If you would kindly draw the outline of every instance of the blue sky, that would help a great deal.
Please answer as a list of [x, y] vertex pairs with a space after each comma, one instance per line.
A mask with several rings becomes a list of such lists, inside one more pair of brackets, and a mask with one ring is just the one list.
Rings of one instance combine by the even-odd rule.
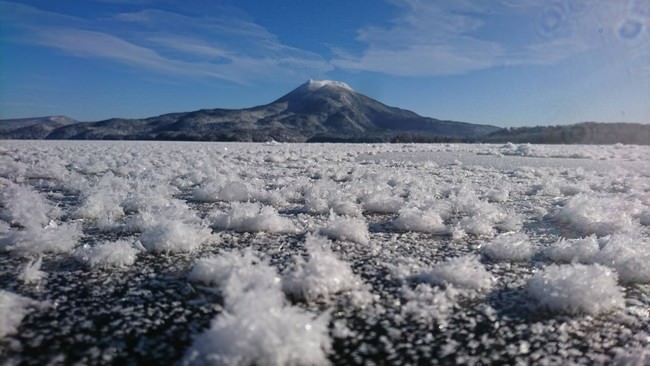
[[309, 79], [332, 79], [344, 81], [360, 92], [384, 102], [431, 117], [505, 126], [573, 123], [583, 121], [625, 121], [650, 123], [650, 0], [599, 0], [543, 1], [521, 0], [446, 1], [388, 0], [321, 1], [307, 0], [248, 1], [82, 0], [57, 1], [37, 0], [29, 1], [0, 1], [0, 119], [59, 114], [86, 121], [118, 117], [140, 117], [205, 108], [239, 108], [269, 103]]

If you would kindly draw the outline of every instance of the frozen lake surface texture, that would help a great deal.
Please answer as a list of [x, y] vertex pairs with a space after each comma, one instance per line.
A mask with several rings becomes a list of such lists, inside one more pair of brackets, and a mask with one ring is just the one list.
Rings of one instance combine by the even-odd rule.
[[396, 364], [597, 364], [650, 365], [650, 148], [637, 146], [465, 145], [461, 144], [385, 145], [4, 141], [0, 145], [0, 364], [55, 364], [305, 365]]

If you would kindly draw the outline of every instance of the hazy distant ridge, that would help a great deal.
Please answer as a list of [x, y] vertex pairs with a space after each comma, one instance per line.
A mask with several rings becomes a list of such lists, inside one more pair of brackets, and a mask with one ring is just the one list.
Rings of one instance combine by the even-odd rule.
[[78, 123], [78, 121], [65, 116], [47, 116], [41, 117], [0, 120], [0, 138], [13, 139], [41, 139], [45, 138], [54, 130], [60, 127]]
[[650, 125], [646, 124], [632, 123], [607, 123], [585, 122], [571, 125], [557, 126], [545, 126], [510, 128], [501, 129], [479, 139], [484, 142], [540, 143], [551, 144], [612, 144], [619, 143], [645, 145], [650, 144]]

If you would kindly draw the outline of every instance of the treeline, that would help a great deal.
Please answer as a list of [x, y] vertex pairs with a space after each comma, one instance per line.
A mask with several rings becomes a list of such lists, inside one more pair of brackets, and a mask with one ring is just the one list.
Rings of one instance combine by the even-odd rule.
[[613, 144], [617, 143], [646, 145], [650, 144], [650, 125], [634, 123], [606, 123], [587, 122], [572, 125], [558, 126], [545, 126], [529, 127], [507, 128], [500, 130], [478, 139], [481, 142], [502, 142], [525, 143], [564, 144]]

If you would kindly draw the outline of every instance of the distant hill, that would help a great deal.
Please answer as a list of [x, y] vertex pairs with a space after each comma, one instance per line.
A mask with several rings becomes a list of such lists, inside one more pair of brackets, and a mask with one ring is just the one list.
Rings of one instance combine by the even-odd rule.
[[506, 128], [423, 117], [411, 111], [389, 106], [355, 91], [343, 82], [324, 80], [310, 80], [278, 99], [268, 104], [244, 109], [205, 109], [189, 112], [173, 113], [142, 119], [114, 118], [97, 122], [79, 122], [64, 116], [4, 120], [0, 120], [0, 139], [63, 139], [229, 141], [332, 142], [466, 142], [574, 144], [650, 144], [650, 125], [634, 123], [604, 123], [588, 122], [571, 125]]
[[612, 144], [619, 143], [645, 145], [650, 145], [650, 124], [628, 123], [607, 123], [586, 122], [571, 125], [555, 126], [545, 126], [510, 128], [498, 130], [478, 139], [483, 142], [541, 143], [548, 144]]
[[80, 122], [65, 116], [45, 116], [47, 117], [42, 117], [15, 119], [10, 119], [0, 120], [0, 138], [19, 139], [39, 139], [46, 138], [51, 132], [57, 128], [78, 123]]
[[[334, 81], [318, 81], [310, 80], [289, 93], [269, 104], [245, 109], [206, 109], [183, 113], [175, 113], [142, 119], [127, 119], [117, 118], [91, 123], [78, 123], [59, 126], [43, 137], [50, 139], [188, 140], [233, 141], [266, 141], [270, 140], [303, 142], [308, 141], [389, 141], [397, 139], [457, 139], [474, 138], [499, 130], [499, 127], [436, 119], [422, 116], [407, 110], [388, 106], [355, 91], [345, 83]], [[2, 138], [40, 138], [12, 132], [0, 133]]]

